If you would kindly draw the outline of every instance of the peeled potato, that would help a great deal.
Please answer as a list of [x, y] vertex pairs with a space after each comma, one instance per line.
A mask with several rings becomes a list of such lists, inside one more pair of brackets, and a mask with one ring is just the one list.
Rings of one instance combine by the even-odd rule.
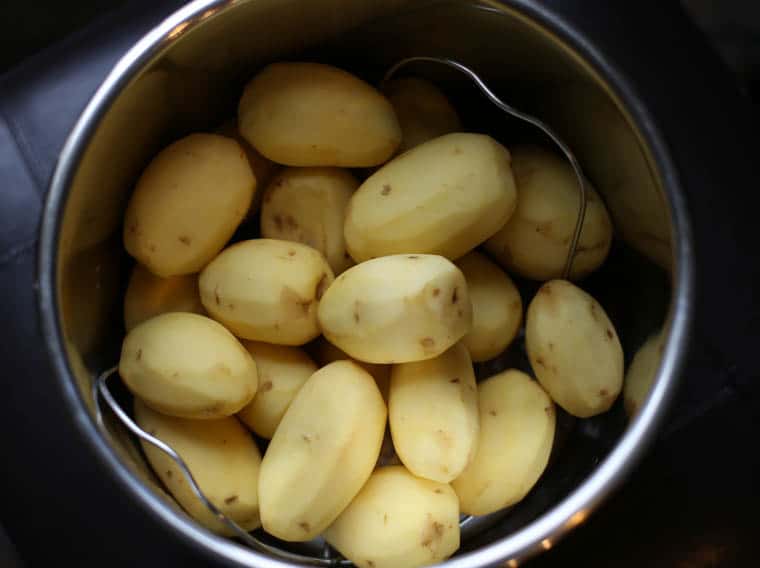
[[460, 544], [459, 507], [456, 494], [449, 485], [415, 477], [402, 466], [389, 466], [377, 469], [353, 501], [324, 534], [327, 542], [360, 568], [413, 568], [430, 565], [446, 559], [456, 551]]
[[635, 354], [625, 375], [623, 390], [624, 407], [629, 418], [633, 418], [646, 399], [655, 377], [661, 360], [664, 340], [661, 334], [657, 334], [650, 337]]
[[496, 265], [484, 255], [476, 251], [472, 251], [458, 260], [456, 264], [464, 274], [473, 308], [473, 327], [461, 340], [467, 348], [473, 361], [480, 362], [494, 358], [506, 349], [518, 333], [522, 320], [522, 302], [519, 292], [511, 279]]
[[297, 393], [306, 381], [318, 368], [305, 352], [296, 347], [275, 345], [258, 342], [244, 341], [243, 345], [253, 357], [258, 368], [259, 387], [252, 401], [237, 414], [238, 418], [259, 436], [268, 439], [272, 437], [284, 414]]
[[132, 393], [142, 398], [144, 402], [159, 412], [173, 416], [198, 419], [210, 419], [233, 415], [252, 400], [258, 385], [256, 364], [250, 355], [233, 335], [219, 323], [201, 315], [177, 312], [160, 315], [142, 323], [129, 332], [123, 342], [118, 372]]
[[480, 433], [474, 458], [470, 464], [452, 484], [459, 499], [462, 513], [474, 515], [486, 515], [521, 501], [538, 480], [546, 467], [551, 453], [556, 423], [556, 415], [553, 403], [541, 386], [519, 370], [508, 370], [491, 377], [479, 384], [479, 401]]
[[511, 216], [516, 204], [516, 192], [510, 164], [511, 158], [508, 150], [490, 137], [478, 134], [453, 133], [430, 140], [395, 158], [369, 177], [351, 197], [345, 223], [345, 239], [350, 254], [358, 263], [375, 257], [404, 253], [429, 253], [457, 259], [490, 237], [503, 226]]
[[[351, 357], [321, 336], [310, 345], [311, 351], [317, 363], [321, 366], [325, 366], [335, 361], [344, 360], [352, 360]], [[353, 360], [358, 365], [373, 376], [380, 391], [385, 401], [387, 402], [389, 388], [391, 367], [387, 365], [368, 363], [361, 361]]]
[[136, 265], [130, 278], [124, 301], [124, 319], [127, 332], [140, 323], [160, 314], [171, 312], [187, 312], [205, 315], [205, 311], [200, 300], [197, 275], [187, 275], [165, 278], [161, 278], [152, 274], [146, 269], [140, 265]]
[[351, 174], [339, 168], [288, 168], [275, 177], [265, 191], [261, 216], [261, 231], [263, 237], [299, 242], [314, 248], [323, 254], [334, 273], [339, 274], [354, 263], [346, 250], [343, 232], [345, 213], [350, 197], [359, 184]]
[[323, 292], [333, 280], [333, 273], [322, 255], [314, 249], [303, 244], [271, 239], [254, 239], [237, 243], [224, 250], [201, 273], [199, 283], [202, 304], [211, 316], [222, 323], [238, 337], [281, 345], [302, 345], [318, 336], [317, 307]]
[[[199, 421], [167, 416], [154, 411], [136, 398], [134, 406], [136, 423], [144, 430], [167, 444], [178, 453], [190, 470], [196, 482], [207, 498], [226, 515], [246, 530], [250, 531], [260, 526], [259, 513], [258, 480], [261, 456], [255, 442], [238, 421], [230, 417], [213, 420]], [[218, 520], [204, 504], [196, 497], [180, 469], [172, 459], [151, 444], [141, 440], [142, 447], [152, 468], [172, 495], [189, 514], [212, 531], [231, 537], [235, 533]]]
[[[485, 248], [508, 269], [528, 278], [543, 280], [562, 277], [579, 212], [580, 189], [573, 169], [565, 159], [536, 147], [517, 147], [512, 149], [512, 163], [517, 189], [517, 208], [508, 222], [486, 242]], [[570, 276], [573, 279], [580, 279], [597, 269], [605, 261], [611, 245], [613, 233], [611, 220], [604, 204], [594, 189], [587, 182], [587, 205], [581, 235], [574, 259]]]
[[370, 476], [379, 455], [387, 416], [386, 407], [372, 377], [353, 362], [339, 361], [320, 369], [307, 380], [288, 408], [268, 447], [262, 463], [259, 484], [262, 527], [275, 537], [288, 541], [308, 541], [323, 532], [349, 504]]
[[571, 283], [563, 280], [554, 280], [544, 284], [529, 305], [526, 320], [526, 345], [531, 365], [539, 381], [555, 402], [572, 415], [583, 418], [602, 413], [609, 409], [620, 393], [623, 382], [623, 351], [615, 329], [601, 305], [588, 294]]
[[143, 172], [127, 207], [124, 226], [124, 243], [128, 253], [158, 276], [167, 277], [198, 272], [223, 248], [245, 216], [251, 204], [256, 187], [256, 182], [243, 150], [235, 140], [222, 136], [210, 134], [192, 134], [172, 144], [159, 153]]
[[460, 120], [455, 110], [443, 93], [433, 84], [425, 80], [417, 78], [406, 77], [389, 80], [384, 86], [384, 91], [393, 106], [402, 131], [402, 142], [397, 152], [401, 153], [427, 141], [445, 134], [461, 131], [462, 127]]
[[472, 310], [463, 274], [454, 264], [442, 257], [434, 255], [394, 255], [364, 262], [345, 271], [326, 291], [319, 305], [318, 317], [324, 335], [329, 341], [354, 358], [366, 362], [382, 364], [415, 361], [435, 357], [457, 342], [471, 328]]
[[477, 390], [472, 362], [465, 347], [460, 342], [435, 358], [423, 361], [399, 364], [392, 367], [389, 401], [389, 421], [395, 449], [403, 464], [415, 475], [443, 483], [448, 483], [457, 477], [472, 459], [476, 449], [479, 429]]
[[239, 105], [238, 124], [241, 134], [262, 154], [276, 163], [292, 166], [319, 166], [368, 167], [381, 164], [393, 155], [401, 140], [401, 131], [391, 104], [375, 88], [341, 69], [317, 63], [276, 63], [267, 66], [248, 83]]

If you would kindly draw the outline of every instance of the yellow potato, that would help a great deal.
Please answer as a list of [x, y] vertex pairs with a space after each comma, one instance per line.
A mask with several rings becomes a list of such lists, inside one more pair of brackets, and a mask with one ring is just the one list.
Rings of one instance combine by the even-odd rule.
[[518, 333], [522, 320], [522, 302], [519, 292], [511, 279], [496, 265], [484, 255], [476, 251], [472, 251], [458, 260], [456, 264], [464, 274], [473, 308], [473, 325], [471, 331], [461, 340], [467, 348], [473, 361], [480, 362], [494, 358], [506, 349]]
[[276, 63], [267, 66], [252, 79], [246, 87], [238, 109], [238, 124], [241, 134], [264, 156], [277, 163], [293, 166], [319, 166], [368, 167], [381, 164], [391, 157], [401, 142], [401, 131], [391, 104], [373, 87], [343, 70], [317, 63]]
[[140, 323], [160, 314], [171, 312], [187, 312], [205, 315], [205, 311], [201, 303], [198, 288], [197, 274], [185, 275], [166, 278], [161, 278], [152, 274], [145, 268], [139, 264], [134, 267], [126, 292], [124, 303], [124, 319], [127, 332]]
[[238, 143], [229, 138], [211, 134], [192, 134], [172, 144], [159, 153], [144, 171], [128, 204], [124, 224], [124, 243], [128, 253], [158, 276], [167, 277], [198, 272], [219, 252], [230, 238], [250, 208], [256, 186], [256, 182], [243, 150]]
[[259, 387], [253, 400], [237, 414], [238, 418], [261, 437], [268, 439], [272, 437], [283, 416], [297, 393], [309, 377], [317, 370], [317, 366], [304, 351], [295, 347], [273, 345], [259, 342], [246, 341], [242, 343], [253, 357], [257, 366], [259, 381]]
[[406, 77], [391, 80], [384, 85], [383, 90], [393, 106], [402, 131], [402, 142], [398, 151], [401, 153], [429, 140], [442, 135], [463, 130], [461, 123], [455, 110], [442, 92], [433, 84], [425, 80], [417, 78]]
[[647, 398], [660, 363], [664, 345], [664, 339], [660, 333], [650, 337], [635, 354], [625, 375], [623, 390], [624, 407], [629, 418], [633, 418]]
[[529, 305], [526, 320], [526, 345], [531, 365], [539, 381], [555, 402], [572, 415], [583, 418], [604, 412], [610, 408], [620, 393], [623, 381], [623, 351], [615, 329], [601, 305], [588, 294], [571, 283], [564, 280], [554, 280], [544, 284]]
[[385, 404], [371, 376], [355, 364], [347, 361], [339, 361], [322, 368], [311, 376], [298, 393], [287, 410], [268, 447], [262, 463], [259, 481], [260, 508], [263, 528], [275, 537], [288, 541], [308, 541], [320, 534], [331, 524], [357, 494], [369, 477], [379, 456], [387, 415]]
[[[144, 430], [167, 444], [178, 453], [190, 470], [196, 482], [207, 498], [226, 515], [247, 531], [260, 527], [259, 512], [258, 479], [261, 461], [261, 455], [253, 439], [236, 419], [231, 417], [202, 421], [167, 416], [154, 411], [136, 398], [134, 406], [136, 423]], [[215, 532], [230, 536], [234, 535], [233, 531], [216, 518], [202, 502], [196, 497], [181, 471], [174, 461], [151, 444], [141, 440], [141, 444], [150, 465], [169, 491], [184, 509], [200, 523]]]
[[232, 415], [248, 404], [256, 393], [258, 382], [256, 364], [250, 355], [233, 335], [219, 323], [201, 315], [177, 312], [159, 315], [142, 323], [129, 332], [123, 342], [118, 372], [131, 392], [157, 411], [173, 416], [198, 419], [212, 419]]
[[332, 343], [352, 357], [361, 361], [384, 364], [414, 361], [435, 357], [457, 342], [471, 328], [472, 310], [463, 274], [454, 264], [442, 257], [434, 255], [395, 255], [367, 261], [344, 271], [326, 291], [319, 306], [318, 317], [324, 336]]
[[299, 242], [314, 248], [323, 254], [335, 274], [339, 274], [354, 263], [346, 250], [343, 232], [345, 213], [350, 197], [358, 186], [358, 181], [348, 172], [341, 168], [287, 168], [275, 177], [265, 191], [261, 215], [261, 232], [263, 237]]
[[478, 134], [454, 133], [430, 140], [395, 158], [369, 177], [351, 197], [345, 224], [345, 239], [350, 255], [358, 262], [377, 257], [401, 253], [421, 253], [438, 254], [453, 260], [465, 254], [490, 237], [503, 226], [511, 216], [516, 204], [516, 194], [508, 150], [490, 137]]
[[333, 282], [333, 273], [322, 255], [314, 249], [299, 243], [270, 239], [255, 239], [237, 243], [224, 250], [201, 273], [199, 281], [201, 300], [205, 308], [212, 317], [222, 323], [238, 337], [275, 344], [298, 345], [306, 343], [319, 335], [317, 320], [317, 306], [324, 291]]
[[477, 390], [472, 362], [466, 349], [460, 342], [433, 359], [416, 362], [399, 364], [392, 366], [389, 402], [389, 422], [395, 449], [402, 463], [415, 475], [443, 483], [448, 483], [457, 477], [471, 460], [475, 452], [479, 429]]
[[449, 485], [415, 477], [402, 466], [387, 466], [376, 470], [358, 495], [325, 533], [327, 542], [360, 568], [415, 568], [437, 563], [447, 558], [456, 551], [460, 544], [459, 507], [456, 494]]
[[556, 422], [556, 413], [552, 401], [543, 389], [527, 375], [517, 370], [507, 370], [479, 383], [479, 398], [480, 432], [476, 454], [472, 462], [452, 484], [459, 498], [461, 510], [464, 514], [485, 515], [519, 502], [537, 482], [547, 465], [553, 444]]
[[[517, 189], [517, 208], [508, 222], [486, 242], [485, 247], [506, 268], [528, 278], [544, 280], [562, 277], [579, 211], [580, 189], [573, 169], [565, 159], [536, 147], [518, 147], [512, 149], [512, 163]], [[594, 189], [587, 183], [587, 207], [580, 239], [570, 275], [572, 279], [580, 279], [597, 269], [605, 261], [611, 245], [613, 233], [611, 220], [604, 204]]]
[[373, 376], [380, 391], [387, 404], [391, 369], [389, 365], [374, 364], [351, 359], [351, 357], [323, 337], [320, 337], [310, 345], [310, 349], [317, 363], [321, 366], [325, 366], [335, 361], [344, 360], [351, 360]]

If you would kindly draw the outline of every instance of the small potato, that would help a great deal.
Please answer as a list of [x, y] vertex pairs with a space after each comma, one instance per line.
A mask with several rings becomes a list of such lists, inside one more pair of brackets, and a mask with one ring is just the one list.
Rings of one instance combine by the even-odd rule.
[[144, 267], [138, 264], [134, 267], [125, 296], [124, 305], [124, 319], [127, 332], [140, 323], [160, 314], [172, 312], [187, 312], [205, 315], [205, 311], [201, 303], [198, 288], [198, 277], [194, 274], [165, 278], [161, 278], [152, 274]]
[[366, 362], [383, 364], [416, 361], [435, 357], [450, 347], [469, 331], [472, 321], [472, 309], [464, 277], [459, 269], [445, 258], [434, 255], [396, 255], [371, 260], [348, 269], [327, 290], [319, 305], [318, 317], [324, 335], [329, 341], [354, 358]]
[[415, 477], [402, 466], [387, 466], [376, 470], [358, 495], [325, 533], [327, 542], [360, 568], [415, 568], [437, 563], [447, 558], [456, 551], [460, 544], [459, 507], [456, 495], [449, 485]]
[[201, 315], [177, 312], [160, 315], [142, 323], [129, 332], [123, 342], [118, 372], [131, 392], [157, 411], [172, 416], [197, 419], [212, 419], [233, 415], [251, 401], [257, 390], [258, 381], [256, 364], [250, 355], [233, 335], [219, 323]]
[[[517, 187], [517, 208], [508, 222], [486, 242], [485, 248], [506, 268], [530, 279], [545, 280], [562, 277], [579, 211], [580, 191], [575, 173], [567, 161], [545, 150], [535, 147], [518, 147], [512, 149], [512, 166]], [[581, 235], [572, 266], [571, 279], [580, 279], [597, 269], [605, 260], [610, 249], [613, 233], [611, 220], [604, 204], [594, 189], [587, 183], [587, 207]]]
[[433, 84], [425, 80], [417, 78], [406, 77], [391, 80], [385, 84], [384, 91], [393, 106], [402, 131], [402, 142], [397, 152], [401, 153], [434, 138], [450, 133], [462, 130], [461, 122], [455, 110], [442, 92]]
[[351, 197], [345, 223], [345, 239], [350, 255], [358, 262], [377, 257], [401, 253], [425, 253], [442, 255], [454, 261], [490, 237], [503, 226], [511, 216], [516, 204], [516, 194], [508, 150], [490, 137], [478, 134], [453, 133], [430, 140], [395, 158], [367, 179]]
[[268, 447], [261, 466], [259, 489], [262, 526], [267, 532], [285, 541], [308, 541], [323, 532], [348, 505], [368, 479], [377, 461], [382, 443], [387, 414], [385, 405], [372, 377], [353, 362], [339, 361], [322, 368], [311, 376], [298, 393], [287, 410]]
[[[134, 409], [136, 422], [144, 430], [172, 447], [186, 463], [198, 485], [209, 500], [224, 513], [244, 529], [250, 531], [260, 526], [259, 513], [258, 480], [261, 461], [261, 455], [254, 441], [238, 421], [231, 417], [202, 421], [171, 417], [155, 412], [135, 397]], [[172, 459], [149, 443], [141, 440], [141, 444], [150, 465], [169, 491], [184, 509], [200, 523], [214, 532], [233, 537], [234, 532], [218, 520], [194, 494], [180, 469]]]
[[539, 381], [555, 402], [572, 415], [583, 418], [607, 411], [619, 395], [623, 381], [623, 351], [615, 329], [601, 305], [588, 294], [568, 281], [554, 280], [544, 284], [529, 305], [526, 320], [526, 345], [531, 365]]
[[646, 399], [655, 377], [661, 360], [664, 344], [664, 340], [661, 334], [657, 334], [650, 337], [635, 354], [625, 375], [623, 390], [623, 397], [624, 405], [627, 415], [632, 419]]
[[486, 515], [521, 501], [539, 479], [547, 465], [553, 444], [556, 422], [556, 413], [552, 401], [543, 389], [527, 375], [517, 370], [507, 370], [479, 383], [479, 400], [480, 432], [476, 453], [472, 462], [452, 484], [459, 498], [462, 513], [474, 515]]
[[367, 167], [379, 165], [391, 157], [401, 142], [401, 131], [391, 104], [373, 87], [343, 70], [317, 63], [275, 63], [264, 68], [246, 86], [238, 111], [240, 133], [264, 156], [277, 163], [292, 166], [318, 166]]
[[158, 154], [144, 171], [128, 204], [124, 224], [124, 243], [128, 253], [161, 278], [199, 272], [225, 245], [249, 210], [256, 187], [256, 182], [243, 150], [238, 143], [229, 138], [211, 134], [192, 134], [172, 144]]
[[282, 345], [301, 345], [320, 335], [317, 320], [317, 306], [324, 291], [333, 281], [333, 273], [322, 255], [314, 249], [303, 244], [271, 239], [254, 239], [234, 244], [223, 251], [201, 273], [199, 281], [201, 300], [205, 308], [212, 317], [222, 323], [238, 337]]
[[295, 347], [274, 345], [258, 342], [244, 341], [243, 345], [253, 357], [258, 368], [259, 387], [253, 400], [237, 414], [238, 418], [257, 434], [265, 439], [271, 439], [285, 412], [300, 389], [309, 377], [317, 370], [317, 366], [304, 351]]
[[380, 391], [387, 404], [390, 379], [391, 366], [387, 365], [374, 364], [351, 359], [351, 357], [323, 337], [320, 337], [310, 345], [310, 349], [317, 363], [321, 366], [325, 366], [335, 361], [344, 360], [351, 360], [373, 376]]
[[346, 210], [350, 197], [359, 185], [357, 180], [347, 171], [337, 168], [288, 168], [275, 177], [265, 191], [261, 216], [261, 232], [263, 237], [299, 242], [314, 248], [323, 254], [336, 276], [354, 263], [346, 250], [343, 231]]
[[447, 484], [457, 477], [473, 458], [476, 448], [479, 430], [477, 390], [472, 363], [466, 348], [460, 342], [437, 357], [423, 361], [399, 364], [392, 366], [389, 402], [389, 421], [395, 450], [402, 462], [414, 475]]
[[456, 264], [464, 274], [473, 308], [473, 325], [471, 331], [461, 340], [467, 348], [473, 361], [480, 362], [494, 358], [506, 349], [518, 333], [522, 320], [522, 302], [519, 292], [511, 279], [496, 265], [481, 253], [473, 251], [458, 260]]

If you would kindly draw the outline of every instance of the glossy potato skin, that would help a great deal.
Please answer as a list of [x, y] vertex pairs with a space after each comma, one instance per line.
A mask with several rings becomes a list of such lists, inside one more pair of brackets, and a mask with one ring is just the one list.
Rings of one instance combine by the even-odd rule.
[[318, 336], [317, 307], [323, 292], [333, 282], [333, 273], [323, 256], [316, 250], [303, 244], [273, 239], [254, 239], [239, 242], [225, 249], [200, 274], [199, 285], [202, 303], [209, 314], [241, 338], [283, 345], [303, 345]]
[[472, 310], [463, 274], [453, 263], [440, 256], [415, 254], [389, 256], [367, 261], [349, 269], [337, 278], [324, 295], [319, 307], [319, 321], [324, 335], [329, 341], [354, 358], [365, 362], [383, 364], [423, 360], [437, 356], [458, 341], [471, 328]]
[[159, 315], [140, 324], [127, 334], [123, 342], [118, 372], [129, 390], [154, 409], [168, 415], [196, 419], [214, 419], [232, 415], [251, 401], [257, 390], [258, 380], [256, 365], [250, 355], [230, 332], [214, 320], [197, 314], [176, 312]]
[[460, 342], [437, 357], [423, 361], [392, 365], [389, 401], [389, 421], [395, 449], [402, 462], [414, 475], [447, 484], [455, 479], [471, 461], [476, 451], [479, 429], [477, 389], [472, 363], [466, 348]]
[[446, 559], [456, 551], [460, 544], [459, 507], [456, 494], [449, 485], [416, 477], [402, 466], [386, 466], [376, 470], [357, 496], [325, 533], [325, 540], [360, 568], [415, 568], [436, 563]]
[[[259, 514], [258, 481], [261, 458], [259, 450], [251, 437], [234, 417], [202, 421], [167, 416], [154, 411], [136, 398], [134, 403], [135, 419], [139, 426], [174, 449], [185, 462], [205, 496], [226, 515], [246, 530], [250, 531], [260, 526]], [[142, 447], [153, 470], [181, 506], [196, 520], [214, 532], [233, 537], [234, 532], [218, 520], [211, 512], [194, 494], [180, 469], [172, 459], [151, 444], [141, 440]]]
[[508, 370], [491, 377], [479, 384], [479, 411], [481, 428], [476, 453], [473, 460], [452, 485], [459, 498], [462, 513], [476, 515], [485, 515], [517, 503], [524, 498], [540, 477], [546, 467], [551, 453], [556, 425], [556, 413], [552, 401], [539, 384], [520, 371]]
[[294, 62], [270, 64], [258, 73], [247, 85], [238, 107], [238, 127], [240, 132], [262, 155], [279, 164], [302, 167], [313, 166], [368, 167], [380, 165], [393, 155], [401, 141], [401, 131], [392, 107], [385, 97], [372, 86], [343, 70], [323, 64]]
[[352, 362], [338, 361], [319, 370], [303, 385], [283, 417], [265, 453], [259, 479], [259, 490], [262, 526], [267, 532], [285, 541], [308, 541], [323, 532], [349, 504], [370, 476], [379, 456], [387, 417], [386, 407], [372, 376]]
[[235, 140], [215, 134], [192, 134], [175, 142], [160, 152], [143, 172], [129, 201], [125, 216], [123, 240], [127, 252], [156, 275], [166, 277], [198, 272], [219, 252], [230, 238], [250, 208], [256, 187], [256, 182], [243, 150]]
[[570, 414], [582, 418], [593, 416], [608, 410], [620, 394], [623, 382], [623, 350], [613, 324], [600, 304], [591, 296], [570, 282], [563, 280], [553, 280], [543, 284], [528, 307], [526, 321], [526, 345], [531, 366], [538, 380], [554, 401]]
[[[524, 277], [542, 281], [561, 277], [565, 266], [579, 211], [580, 191], [574, 171], [565, 159], [538, 147], [519, 146], [512, 148], [512, 164], [517, 190], [517, 208], [507, 223], [486, 242], [485, 247], [505, 268]], [[572, 280], [581, 279], [595, 270], [605, 261], [611, 246], [613, 235], [613, 226], [605, 205], [590, 183], [586, 183], [587, 193], [587, 205], [581, 235], [573, 262], [570, 276]]]
[[438, 254], [454, 261], [490, 237], [507, 222], [516, 206], [516, 193], [509, 151], [490, 137], [478, 134], [452, 133], [428, 141], [393, 159], [364, 181], [351, 198], [345, 224], [345, 237], [348, 250], [353, 259], [359, 262], [382, 256], [405, 253]]

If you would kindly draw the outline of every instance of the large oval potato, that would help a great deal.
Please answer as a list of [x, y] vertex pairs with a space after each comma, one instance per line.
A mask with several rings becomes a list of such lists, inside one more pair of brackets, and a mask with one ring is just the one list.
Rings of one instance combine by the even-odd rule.
[[[247, 531], [260, 527], [259, 512], [258, 479], [261, 461], [261, 455], [253, 439], [235, 418], [229, 417], [213, 420], [200, 421], [166, 416], [151, 409], [135, 397], [134, 409], [136, 422], [145, 431], [169, 445], [178, 453], [190, 470], [196, 482], [207, 498], [226, 515]], [[212, 531], [233, 537], [234, 532], [218, 520], [204, 504], [196, 497], [178, 466], [172, 459], [151, 444], [141, 440], [142, 447], [153, 470], [181, 506], [193, 517]]]
[[446, 134], [463, 130], [461, 122], [455, 110], [446, 97], [437, 87], [428, 81], [418, 78], [404, 77], [390, 80], [383, 85], [383, 90], [393, 106], [402, 131], [402, 142], [397, 152], [401, 153], [432, 139]]
[[395, 363], [422, 360], [437, 356], [459, 340], [471, 328], [472, 310], [464, 277], [459, 269], [445, 258], [434, 255], [394, 255], [364, 262], [345, 271], [326, 291], [319, 306], [318, 317], [324, 336], [332, 343], [355, 359], [372, 363]]
[[274, 178], [264, 193], [261, 217], [261, 232], [263, 237], [299, 242], [314, 248], [323, 254], [336, 276], [354, 264], [346, 249], [343, 231], [346, 210], [350, 197], [359, 185], [357, 180], [348, 172], [339, 168], [288, 168]]
[[661, 332], [650, 337], [639, 349], [634, 356], [625, 375], [623, 390], [623, 400], [625, 409], [629, 418], [633, 418], [646, 399], [655, 377], [661, 360], [664, 344], [664, 339]]
[[623, 351], [615, 329], [601, 305], [591, 296], [568, 281], [554, 280], [544, 284], [529, 305], [526, 320], [526, 345], [531, 365], [539, 381], [555, 402], [572, 415], [583, 418], [604, 412], [610, 408], [620, 393], [623, 382]]
[[335, 361], [344, 360], [351, 360], [373, 376], [380, 391], [387, 404], [389, 390], [391, 365], [374, 364], [352, 359], [350, 356], [321, 336], [314, 341], [309, 347], [314, 358], [320, 367], [325, 366]]
[[304, 351], [296, 347], [274, 345], [260, 342], [244, 341], [243, 345], [253, 357], [258, 369], [259, 386], [253, 400], [237, 414], [238, 418], [261, 437], [268, 439], [272, 437], [284, 414], [297, 393], [309, 377], [317, 370], [317, 366]]
[[125, 326], [128, 332], [140, 323], [158, 315], [171, 312], [187, 312], [205, 315], [205, 311], [201, 302], [198, 287], [198, 277], [194, 274], [163, 278], [153, 275], [144, 267], [138, 264], [134, 268], [126, 291], [124, 303], [124, 316]]
[[[562, 277], [579, 212], [580, 189], [573, 169], [567, 161], [543, 149], [528, 146], [512, 148], [512, 163], [517, 189], [517, 208], [508, 222], [486, 242], [485, 248], [506, 268], [530, 279], [543, 280]], [[613, 233], [612, 224], [604, 203], [590, 184], [586, 182], [587, 192], [587, 205], [581, 235], [573, 262], [570, 278], [576, 279], [582, 278], [598, 268], [605, 261], [611, 245]]]
[[527, 375], [517, 370], [508, 370], [489, 378], [479, 384], [479, 399], [480, 433], [476, 452], [473, 460], [452, 485], [459, 498], [462, 513], [474, 515], [485, 515], [509, 506], [523, 499], [540, 477], [547, 465], [553, 444], [556, 422], [556, 413], [552, 401], [543, 389]]
[[449, 485], [415, 477], [402, 466], [387, 466], [376, 470], [356, 497], [324, 534], [327, 542], [360, 568], [415, 568], [436, 563], [446, 559], [456, 551], [460, 544], [459, 506], [456, 494]]
[[227, 137], [210, 134], [192, 134], [168, 146], [155, 157], [142, 174], [128, 204], [124, 224], [124, 244], [129, 253], [156, 275], [165, 277], [198, 272], [223, 248], [249, 210], [255, 192], [256, 182], [243, 150], [237, 142]]
[[511, 216], [516, 204], [516, 193], [510, 165], [510, 152], [490, 137], [478, 134], [453, 133], [430, 140], [395, 158], [367, 179], [351, 197], [345, 223], [345, 238], [350, 255], [358, 262], [377, 257], [401, 253], [421, 253], [438, 254], [453, 260], [460, 257], [490, 237], [503, 226]]
[[447, 484], [457, 477], [471, 461], [476, 449], [479, 429], [477, 390], [472, 362], [466, 348], [459, 342], [437, 357], [423, 361], [397, 364], [392, 367], [389, 400], [389, 423], [396, 452], [404, 465], [415, 475]]
[[159, 315], [140, 324], [127, 334], [123, 342], [118, 371], [130, 391], [156, 410], [172, 416], [199, 419], [212, 419], [231, 415], [237, 412], [252, 400], [258, 385], [256, 364], [250, 355], [233, 335], [219, 323], [201, 315], [177, 312]]
[[267, 532], [285, 541], [308, 541], [323, 532], [354, 498], [371, 474], [379, 455], [387, 416], [386, 407], [372, 377], [353, 362], [339, 361], [322, 368], [311, 376], [298, 393], [283, 417], [269, 445], [262, 462], [259, 484], [260, 505], [262, 525]]
[[212, 317], [223, 324], [239, 337], [276, 344], [299, 345], [306, 343], [319, 335], [317, 320], [317, 306], [324, 291], [333, 281], [333, 273], [322, 255], [314, 249], [299, 243], [270, 239], [255, 239], [237, 243], [222, 251], [201, 273], [199, 281], [201, 300], [205, 308]]
[[472, 251], [458, 260], [456, 264], [464, 274], [473, 308], [473, 327], [461, 340], [467, 348], [473, 361], [481, 362], [495, 357], [505, 350], [513, 340], [518, 332], [522, 321], [522, 302], [520, 294], [510, 277], [484, 255], [476, 251]]
[[366, 167], [379, 165], [392, 156], [401, 141], [401, 131], [391, 104], [373, 87], [356, 77], [338, 68], [316, 63], [274, 63], [264, 68], [246, 86], [238, 111], [240, 132], [259, 152], [274, 162], [291, 166], [321, 166]]

